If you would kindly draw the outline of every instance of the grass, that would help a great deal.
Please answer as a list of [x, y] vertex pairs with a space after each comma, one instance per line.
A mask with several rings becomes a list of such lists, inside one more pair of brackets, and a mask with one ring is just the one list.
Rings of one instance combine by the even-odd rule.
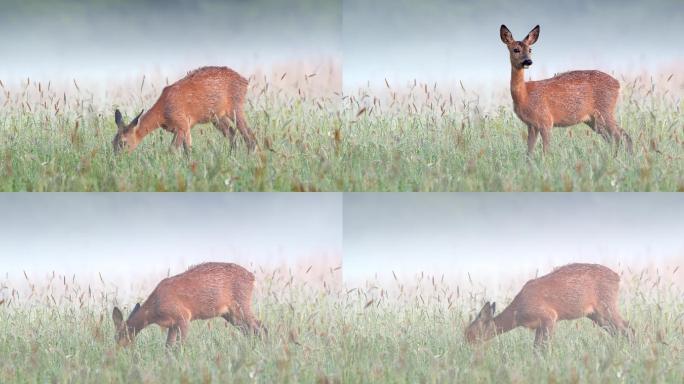
[[249, 89], [248, 122], [258, 137], [261, 148], [255, 153], [249, 152], [241, 139], [232, 151], [228, 141], [211, 125], [196, 126], [193, 130], [193, 151], [189, 154], [170, 149], [171, 134], [160, 129], [148, 136], [134, 153], [117, 156], [113, 152], [111, 142], [116, 132], [113, 116], [114, 107], [119, 106], [131, 116], [143, 108], [149, 108], [157, 98], [164, 80], [152, 81], [143, 77], [138, 85], [114, 89], [101, 98], [97, 91], [88, 91], [75, 81], [65, 89], [56, 90], [52, 85], [27, 80], [15, 90], [5, 90], [0, 125], [0, 191], [189, 191], [336, 190], [341, 188], [330, 175], [333, 162], [339, 163], [337, 145], [341, 123], [337, 98], [331, 89], [339, 89], [339, 76], [333, 61], [317, 67], [286, 68], [276, 74], [252, 76]]
[[112, 110], [118, 105], [130, 115], [153, 104], [164, 81], [142, 80], [140, 85], [119, 86], [100, 99], [74, 81], [64, 90], [51, 89], [49, 85], [28, 80], [17, 86], [2, 85], [0, 124], [0, 190], [7, 191], [684, 191], [684, 126], [681, 75], [664, 75], [651, 79], [624, 79], [617, 119], [635, 141], [634, 155], [614, 149], [586, 126], [553, 129], [551, 151], [546, 157], [541, 155], [541, 142], [530, 160], [526, 154], [526, 127], [513, 113], [507, 88], [484, 104], [477, 93], [461, 88], [442, 89], [437, 85], [418, 84], [382, 90], [360, 89], [352, 94], [340, 97], [341, 72], [334, 63], [308, 71], [291, 67], [265, 76], [253, 75], [248, 96], [247, 115], [261, 148], [250, 154], [242, 142], [231, 152], [228, 141], [209, 124], [193, 129], [193, 151], [188, 155], [169, 149], [172, 134], [160, 130], [147, 137], [135, 153], [115, 156], [110, 145], [116, 130]]
[[622, 81], [623, 87], [617, 113], [618, 122], [634, 138], [634, 155], [629, 155], [624, 149], [617, 151], [584, 125], [567, 128], [554, 128], [551, 135], [552, 148], [547, 156], [542, 156], [540, 139], [529, 162], [526, 152], [527, 127], [514, 114], [507, 87], [484, 103], [481, 96], [460, 86], [444, 89], [435, 84], [414, 84], [396, 89], [388, 84], [383, 92], [364, 89], [345, 99], [345, 109], [348, 113], [344, 138], [349, 176], [347, 190], [412, 191], [684, 191], [684, 120], [681, 111], [684, 104], [680, 96], [672, 96], [682, 90], [682, 78], [665, 75], [658, 79], [646, 81], [641, 78]]
[[[472, 285], [455, 286], [438, 278], [419, 276], [413, 281], [388, 283], [368, 282], [361, 287], [349, 289], [340, 284], [339, 272], [332, 269], [307, 280], [304, 272], [257, 272], [258, 291], [255, 295], [255, 311], [269, 328], [269, 337], [262, 339], [245, 337], [221, 320], [193, 322], [187, 344], [169, 351], [164, 346], [165, 336], [152, 326], [140, 334], [133, 349], [115, 349], [110, 315], [113, 304], [125, 302], [129, 307], [136, 301], [122, 299], [114, 285], [100, 282], [80, 287], [73, 278], [56, 276], [41, 283], [4, 281], [1, 288], [0, 323], [0, 382], [203, 382], [393, 382], [665, 382], [680, 383], [684, 378], [684, 361], [680, 358], [684, 345], [684, 304], [681, 287], [671, 284], [677, 271], [671, 268], [656, 276], [632, 274], [624, 276], [620, 308], [636, 332], [635, 341], [610, 336], [586, 319], [559, 323], [550, 349], [534, 353], [531, 332], [519, 328], [482, 347], [470, 347], [464, 343], [462, 331], [470, 315], [481, 306], [484, 294]], [[132, 298], [143, 298], [153, 285], [133, 289]], [[498, 300], [502, 304], [509, 301], [515, 292], [508, 292]]]
[[[257, 315], [269, 328], [269, 338], [246, 337], [222, 319], [193, 322], [186, 344], [169, 351], [164, 345], [165, 335], [155, 326], [148, 327], [137, 337], [135, 346], [124, 350], [115, 347], [111, 312], [113, 305], [124, 304], [118, 287], [104, 280], [81, 286], [73, 277], [53, 276], [40, 283], [27, 282], [18, 289], [6, 282], [2, 284], [0, 312], [0, 354], [4, 357], [0, 362], [0, 382], [288, 382], [312, 382], [337, 370], [335, 351], [330, 345], [336, 335], [323, 335], [335, 325], [336, 304], [330, 295], [334, 287], [340, 287], [339, 269], [331, 268], [311, 283], [281, 270], [257, 273], [259, 283], [255, 311]], [[134, 287], [126, 303], [143, 300], [153, 287], [153, 281]], [[128, 305], [125, 311], [127, 315], [133, 305]], [[300, 271], [299, 275], [304, 276], [308, 272]]]

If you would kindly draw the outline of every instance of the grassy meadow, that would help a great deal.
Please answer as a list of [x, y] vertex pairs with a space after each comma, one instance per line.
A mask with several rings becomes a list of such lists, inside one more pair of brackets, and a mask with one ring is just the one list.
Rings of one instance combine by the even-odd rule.
[[[124, 290], [104, 279], [81, 284], [72, 276], [52, 276], [0, 281], [0, 382], [160, 382], [203, 383], [217, 382], [256, 383], [286, 382], [350, 383], [373, 382], [575, 382], [680, 383], [684, 378], [684, 300], [677, 268], [661, 269], [659, 273], [624, 273], [620, 309], [636, 332], [635, 340], [610, 336], [587, 319], [559, 323], [551, 347], [534, 353], [531, 332], [519, 328], [479, 348], [465, 345], [462, 330], [487, 297], [482, 286], [470, 283], [458, 285], [441, 278], [419, 275], [410, 281], [367, 282], [356, 288], [341, 285], [341, 271], [336, 267], [292, 270], [256, 271], [255, 311], [269, 329], [269, 335], [262, 339], [246, 337], [220, 319], [193, 322], [186, 345], [169, 350], [164, 347], [165, 335], [154, 325], [142, 332], [131, 349], [117, 349], [114, 345], [114, 331], [110, 316], [113, 305], [124, 305], [127, 313], [135, 302], [148, 294], [156, 280], [147, 281]], [[511, 300], [517, 288], [495, 298], [501, 307]]]
[[248, 123], [257, 137], [260, 147], [256, 152], [249, 152], [238, 133], [238, 145], [231, 151], [229, 140], [210, 124], [197, 126], [192, 130], [193, 148], [190, 154], [171, 149], [172, 134], [160, 129], [145, 138], [139, 148], [132, 154], [114, 155], [111, 142], [117, 131], [113, 116], [115, 107], [121, 108], [127, 122], [142, 109], [151, 107], [165, 85], [180, 78], [141, 77], [125, 86], [111, 84], [112, 89], [90, 90], [76, 79], [59, 87], [27, 79], [15, 87], [2, 84], [0, 124], [0, 191], [187, 191], [338, 190], [344, 187], [334, 176], [334, 165], [339, 164], [340, 105], [334, 92], [341, 88], [339, 66], [331, 59], [317, 64], [286, 64], [267, 73], [258, 70], [250, 76], [247, 110]]
[[60, 87], [27, 79], [17, 84], [0, 84], [0, 190], [5, 191], [679, 191], [684, 190], [684, 118], [681, 113], [684, 77], [670, 73], [621, 79], [622, 89], [617, 121], [634, 139], [634, 153], [630, 156], [623, 148], [617, 151], [585, 126], [553, 129], [551, 154], [541, 155], [541, 141], [531, 159], [526, 154], [526, 127], [513, 113], [508, 87], [504, 85], [484, 101], [477, 90], [428, 84], [388, 85], [386, 89], [361, 89], [346, 95], [341, 95], [341, 66], [333, 61], [318, 65], [291, 65], [252, 74], [246, 108], [248, 120], [260, 145], [256, 152], [248, 152], [242, 139], [232, 151], [228, 142], [211, 124], [193, 128], [193, 151], [189, 154], [169, 149], [172, 135], [160, 129], [147, 137], [133, 154], [113, 154], [111, 142], [116, 130], [113, 118], [114, 107], [120, 107], [129, 120], [138, 110], [152, 106], [165, 82], [173, 82], [182, 75], [169, 79], [141, 77], [127, 84], [111, 84], [105, 89], [79, 84], [77, 79]]
[[621, 80], [622, 88], [617, 113], [618, 122], [634, 139], [634, 153], [630, 156], [624, 148], [617, 150], [584, 125], [553, 129], [551, 135], [551, 151], [543, 157], [540, 138], [531, 159], [527, 155], [527, 128], [514, 113], [508, 85], [503, 85], [491, 95], [468, 89], [461, 83], [448, 88], [435, 84], [415, 83], [398, 87], [387, 82], [384, 91], [364, 89], [344, 100], [348, 118], [343, 142], [347, 147], [349, 190], [412, 191], [684, 191], [684, 120], [682, 116], [684, 77], [667, 73], [655, 78], [637, 77]]

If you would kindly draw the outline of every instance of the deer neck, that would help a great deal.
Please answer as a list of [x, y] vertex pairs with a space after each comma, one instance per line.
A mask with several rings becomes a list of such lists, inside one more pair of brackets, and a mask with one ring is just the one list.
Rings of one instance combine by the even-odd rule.
[[510, 331], [518, 326], [515, 316], [515, 310], [511, 309], [511, 305], [503, 310], [500, 314], [496, 316], [493, 320], [496, 327], [496, 333], [498, 334]]
[[139, 123], [135, 131], [136, 141], [139, 142], [147, 135], [161, 126], [163, 122], [163, 116], [159, 108], [155, 105], [153, 107], [140, 117]]
[[511, 93], [515, 106], [522, 105], [527, 102], [527, 88], [524, 79], [524, 69], [512, 67], [511, 72]]

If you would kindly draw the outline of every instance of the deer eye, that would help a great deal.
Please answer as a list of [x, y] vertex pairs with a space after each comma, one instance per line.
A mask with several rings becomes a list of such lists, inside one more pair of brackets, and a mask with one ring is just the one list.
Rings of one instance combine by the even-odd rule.
[[513, 49], [514, 53], [520, 53], [520, 49], [516, 48]]

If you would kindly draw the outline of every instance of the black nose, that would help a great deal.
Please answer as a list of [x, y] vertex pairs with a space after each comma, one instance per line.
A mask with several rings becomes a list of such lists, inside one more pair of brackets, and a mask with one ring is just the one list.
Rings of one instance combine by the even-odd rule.
[[529, 66], [533, 64], [532, 60], [528, 59], [524, 60], [522, 64], [525, 66]]

